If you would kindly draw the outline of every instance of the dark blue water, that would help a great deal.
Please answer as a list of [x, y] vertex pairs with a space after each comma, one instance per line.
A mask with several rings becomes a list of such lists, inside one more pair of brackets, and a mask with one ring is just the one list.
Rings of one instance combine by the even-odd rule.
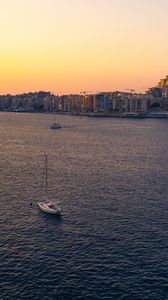
[[[129, 300], [168, 300], [168, 206], [167, 202], [168, 180], [168, 120], [130, 120], [106, 118], [95, 118], [64, 116], [59, 115], [56, 120], [62, 124], [62, 130], [51, 130], [50, 126], [53, 121], [53, 115], [38, 114], [0, 113], [0, 257], [0, 299], [12, 300], [65, 299], [83, 300], [87, 299], [104, 300], [114, 299]], [[50, 197], [60, 202], [63, 212], [60, 218], [45, 214], [38, 209], [37, 201], [43, 198], [44, 191], [43, 178], [43, 160], [42, 156], [44, 152], [48, 154], [49, 164], [49, 191]], [[28, 207], [32, 198], [33, 208]]]

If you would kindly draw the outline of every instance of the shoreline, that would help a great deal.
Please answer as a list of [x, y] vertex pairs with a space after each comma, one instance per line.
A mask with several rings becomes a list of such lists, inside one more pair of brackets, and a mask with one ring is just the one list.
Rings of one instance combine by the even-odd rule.
[[130, 113], [126, 113], [125, 115], [122, 113], [115, 112], [113, 113], [95, 112], [82, 112], [78, 113], [58, 111], [30, 111], [26, 110], [20, 111], [22, 110], [15, 111], [5, 110], [1, 110], [0, 112], [4, 112], [23, 113], [33, 113], [52, 114], [67, 115], [83, 117], [103, 118], [117, 118], [136, 119], [145, 119], [149, 118], [162, 119], [168, 119], [168, 112], [157, 112], [159, 113], [153, 112], [148, 114]]

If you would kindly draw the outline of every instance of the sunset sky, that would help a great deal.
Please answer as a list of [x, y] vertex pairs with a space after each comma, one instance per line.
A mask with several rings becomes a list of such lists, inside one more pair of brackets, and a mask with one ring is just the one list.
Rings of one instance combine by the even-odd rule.
[[9, 93], [13, 94], [41, 90], [50, 91], [56, 94], [78, 93], [82, 91], [109, 91], [131, 89], [141, 92], [154, 85], [168, 74], [168, 41], [167, 37], [168, 23], [168, 0], [0, 0], [0, 94]]

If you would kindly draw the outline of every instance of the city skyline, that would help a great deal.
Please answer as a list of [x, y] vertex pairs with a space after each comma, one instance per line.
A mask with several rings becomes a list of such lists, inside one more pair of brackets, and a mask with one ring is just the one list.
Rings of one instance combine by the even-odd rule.
[[143, 92], [157, 83], [159, 79], [167, 75], [168, 65], [166, 58], [168, 48], [168, 43], [166, 39], [166, 31], [168, 23], [166, 14], [168, 7], [168, 2], [164, 0], [133, 0], [87, 0], [83, 1], [75, 0], [34, 0], [25, 1], [21, 0], [5, 1], [0, 0], [1, 8], [0, 28], [1, 32], [0, 61], [1, 65], [0, 72], [0, 94], [14, 94], [40, 90], [48, 90], [56, 94], [73, 94], [85, 91], [90, 92], [133, 89], [137, 92]]

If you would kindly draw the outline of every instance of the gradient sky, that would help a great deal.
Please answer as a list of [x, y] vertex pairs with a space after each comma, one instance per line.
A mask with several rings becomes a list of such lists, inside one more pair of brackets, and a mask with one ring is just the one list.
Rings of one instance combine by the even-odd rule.
[[57, 94], [68, 93], [78, 93], [82, 91], [109, 91], [131, 89], [141, 92], [154, 85], [168, 74], [168, 41], [167, 36], [168, 20], [167, 16], [168, 8], [168, 0], [0, 0], [0, 94], [9, 93], [13, 94], [32, 91], [46, 90]]

